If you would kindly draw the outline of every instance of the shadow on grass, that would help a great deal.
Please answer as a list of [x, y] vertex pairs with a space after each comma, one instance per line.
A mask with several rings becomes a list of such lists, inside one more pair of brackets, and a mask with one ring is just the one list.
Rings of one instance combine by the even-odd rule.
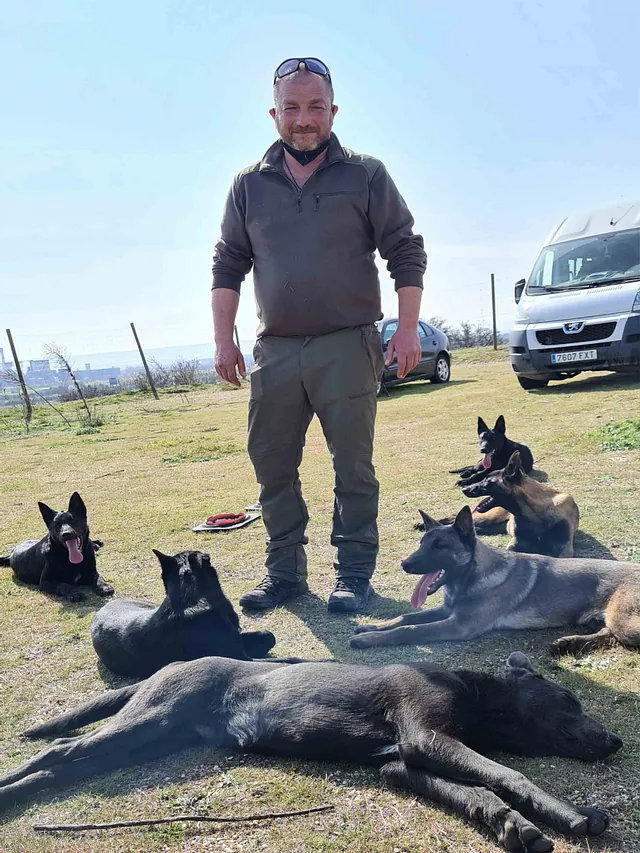
[[405, 384], [387, 386], [385, 390], [389, 393], [382, 392], [378, 399], [378, 403], [394, 398], [419, 394], [427, 394], [441, 389], [443, 390], [448, 387], [468, 384], [477, 382], [479, 380], [471, 379], [463, 380], [451, 380], [447, 383], [432, 383], [428, 380], [412, 380]]
[[618, 390], [637, 390], [640, 380], [640, 374], [595, 373], [580, 379], [550, 383], [547, 387], [533, 390], [527, 393], [542, 396], [550, 396], [575, 393], [576, 392], [608, 392]]
[[79, 618], [83, 618], [97, 611], [105, 604], [108, 599], [103, 598], [92, 592], [89, 587], [82, 587], [78, 586], [78, 592], [83, 594], [85, 597], [84, 601], [72, 602], [61, 597], [47, 592], [40, 591], [38, 585], [26, 583], [12, 576], [11, 580], [15, 586], [37, 592], [50, 601], [59, 605], [59, 611], [61, 614], [68, 613], [75, 615]]

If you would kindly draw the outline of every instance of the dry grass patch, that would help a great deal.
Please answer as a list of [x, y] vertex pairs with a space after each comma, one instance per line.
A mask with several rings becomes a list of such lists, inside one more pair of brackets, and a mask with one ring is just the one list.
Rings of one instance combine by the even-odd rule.
[[[262, 576], [264, 528], [258, 523], [233, 533], [197, 536], [189, 527], [213, 512], [241, 509], [258, 497], [254, 475], [245, 451], [247, 392], [208, 388], [185, 395], [128, 395], [99, 402], [105, 421], [98, 434], [77, 436], [37, 407], [32, 432], [25, 436], [17, 413], [0, 410], [0, 554], [21, 539], [42, 534], [37, 499], [59, 508], [76, 488], [88, 505], [92, 532], [107, 543], [98, 557], [100, 571], [121, 595], [161, 600], [162, 586], [152, 547], [171, 553], [191, 547], [210, 551], [228, 595], [234, 600]], [[419, 853], [498, 850], [493, 840], [435, 805], [380, 789], [375, 773], [360, 768], [227, 755], [201, 750], [96, 779], [80, 787], [44, 796], [3, 826], [0, 848], [11, 853], [162, 851], [288, 851], [348, 851], [352, 853]], [[509, 435], [527, 443], [551, 483], [573, 492], [582, 513], [576, 551], [640, 560], [638, 504], [639, 451], [602, 451], [590, 434], [639, 410], [640, 386], [628, 378], [593, 374], [528, 394], [519, 389], [504, 353], [478, 353], [453, 352], [452, 382], [446, 387], [421, 382], [395, 389], [379, 403], [375, 460], [382, 489], [380, 508], [381, 553], [374, 583], [377, 593], [364, 619], [378, 619], [406, 611], [413, 582], [399, 570], [399, 560], [413, 549], [418, 535], [412, 530], [419, 506], [433, 515], [452, 513], [463, 503], [448, 469], [477, 460], [476, 418], [505, 414]], [[351, 651], [347, 639], [356, 620], [328, 615], [325, 602], [333, 582], [329, 533], [333, 499], [331, 463], [317, 422], [310, 429], [301, 476], [310, 511], [309, 575], [312, 595], [265, 615], [242, 619], [244, 625], [273, 629], [278, 639], [274, 655], [336, 656], [346, 661], [376, 663], [427, 658], [450, 665], [499, 671], [509, 651], [520, 648], [530, 654], [542, 673], [578, 690], [588, 710], [624, 738], [625, 748], [606, 764], [586, 765], [562, 759], [504, 759], [553, 792], [610, 808], [614, 829], [591, 849], [639, 852], [640, 810], [637, 780], [640, 767], [639, 655], [617, 647], [578, 661], [552, 662], [546, 648], [557, 632], [501, 634], [470, 644]], [[92, 617], [103, 602], [97, 598], [81, 604], [66, 604], [14, 583], [8, 570], [0, 571], [0, 765], [8, 769], [39, 749], [18, 736], [24, 728], [105, 689], [87, 633]], [[35, 822], [104, 821], [173, 814], [196, 809], [231, 815], [328, 803], [336, 804], [334, 813], [258, 826], [219, 827], [196, 825], [73, 836], [37, 837], [29, 827]], [[574, 853], [585, 846], [558, 838], [555, 850]], [[162, 459], [184, 453], [179, 465]], [[213, 459], [197, 460], [211, 450]]]

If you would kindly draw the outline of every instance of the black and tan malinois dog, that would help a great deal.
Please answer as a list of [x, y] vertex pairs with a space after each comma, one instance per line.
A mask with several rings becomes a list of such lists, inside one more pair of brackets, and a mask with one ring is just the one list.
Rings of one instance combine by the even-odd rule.
[[114, 718], [84, 735], [62, 738], [0, 779], [0, 813], [29, 800], [41, 790], [75, 784], [91, 776], [156, 759], [185, 749], [203, 746], [299, 759], [355, 763], [378, 767], [383, 781], [440, 802], [464, 817], [478, 819], [508, 851], [548, 852], [554, 846], [534, 823], [542, 822], [567, 835], [599, 835], [608, 827], [608, 816], [597, 808], [580, 807], [545, 792], [520, 773], [484, 756], [497, 751], [533, 756], [556, 755], [597, 762], [620, 749], [622, 740], [584, 712], [574, 693], [535, 674], [526, 655], [517, 652], [509, 655], [505, 678], [460, 669], [450, 671], [424, 662], [376, 667], [331, 663], [286, 665], [211, 657], [168, 665], [146, 681], [106, 693], [26, 734], [33, 737], [63, 734], [110, 716]]
[[87, 518], [87, 509], [78, 492], [74, 492], [69, 500], [68, 509], [57, 512], [42, 502], [37, 503], [48, 532], [41, 540], [27, 540], [16, 546], [8, 557], [0, 557], [0, 566], [10, 566], [17, 580], [29, 584], [38, 585], [41, 591], [59, 596], [69, 601], [76, 602], [84, 600], [86, 596], [78, 587], [87, 587], [104, 597], [114, 595], [114, 590], [97, 571], [95, 553], [102, 545], [101, 540], [91, 540]]
[[576, 624], [600, 628], [586, 635], [566, 636], [555, 641], [551, 649], [553, 654], [578, 653], [617, 641], [626, 646], [640, 646], [640, 564], [588, 558], [560, 558], [493, 549], [477, 539], [470, 508], [466, 506], [460, 511], [452, 525], [443, 526], [421, 511], [426, 530], [417, 551], [401, 563], [405, 573], [422, 575], [411, 598], [412, 607], [420, 608], [428, 597], [444, 586], [444, 601], [441, 606], [404, 615], [379, 626], [362, 624], [350, 640], [351, 647], [360, 649], [379, 646], [470, 640], [494, 630], [550, 628]]
[[533, 467], [533, 455], [526, 445], [513, 441], [506, 436], [506, 425], [504, 416], [500, 415], [497, 419], [493, 429], [489, 428], [482, 418], [478, 416], [478, 437], [482, 458], [474, 465], [452, 470], [448, 473], [460, 474], [460, 478], [456, 484], [463, 487], [480, 481], [496, 470], [500, 470], [506, 466], [512, 454], [516, 451], [520, 451], [522, 466], [525, 472], [529, 473]]
[[[471, 498], [485, 497], [473, 510], [475, 528], [480, 533], [508, 533], [512, 538], [507, 548], [511, 550], [550, 555], [556, 557], [572, 557], [574, 535], [579, 523], [579, 510], [572, 496], [561, 492], [528, 476], [523, 469], [520, 452], [515, 451], [505, 468], [491, 474], [480, 482], [463, 488], [464, 495]], [[446, 519], [450, 524], [454, 519]]]

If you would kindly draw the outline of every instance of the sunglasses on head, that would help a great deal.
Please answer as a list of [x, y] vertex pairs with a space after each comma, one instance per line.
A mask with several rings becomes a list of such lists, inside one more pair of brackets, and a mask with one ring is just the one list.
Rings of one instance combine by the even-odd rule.
[[316, 58], [291, 58], [282, 62], [277, 68], [274, 75], [274, 83], [279, 79], [290, 75], [299, 70], [301, 63], [305, 66], [308, 71], [326, 78], [331, 84], [331, 76], [328, 68], [323, 62]]

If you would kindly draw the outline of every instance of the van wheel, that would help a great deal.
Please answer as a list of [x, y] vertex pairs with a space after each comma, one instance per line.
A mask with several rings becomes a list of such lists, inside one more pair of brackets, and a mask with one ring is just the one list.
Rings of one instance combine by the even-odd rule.
[[447, 383], [450, 379], [450, 364], [449, 359], [445, 354], [441, 353], [437, 357], [434, 374], [430, 379], [434, 383]]
[[547, 386], [550, 380], [546, 379], [535, 379], [528, 377], [522, 376], [518, 376], [518, 381], [521, 387], [526, 390], [531, 390], [539, 388], [543, 388]]

